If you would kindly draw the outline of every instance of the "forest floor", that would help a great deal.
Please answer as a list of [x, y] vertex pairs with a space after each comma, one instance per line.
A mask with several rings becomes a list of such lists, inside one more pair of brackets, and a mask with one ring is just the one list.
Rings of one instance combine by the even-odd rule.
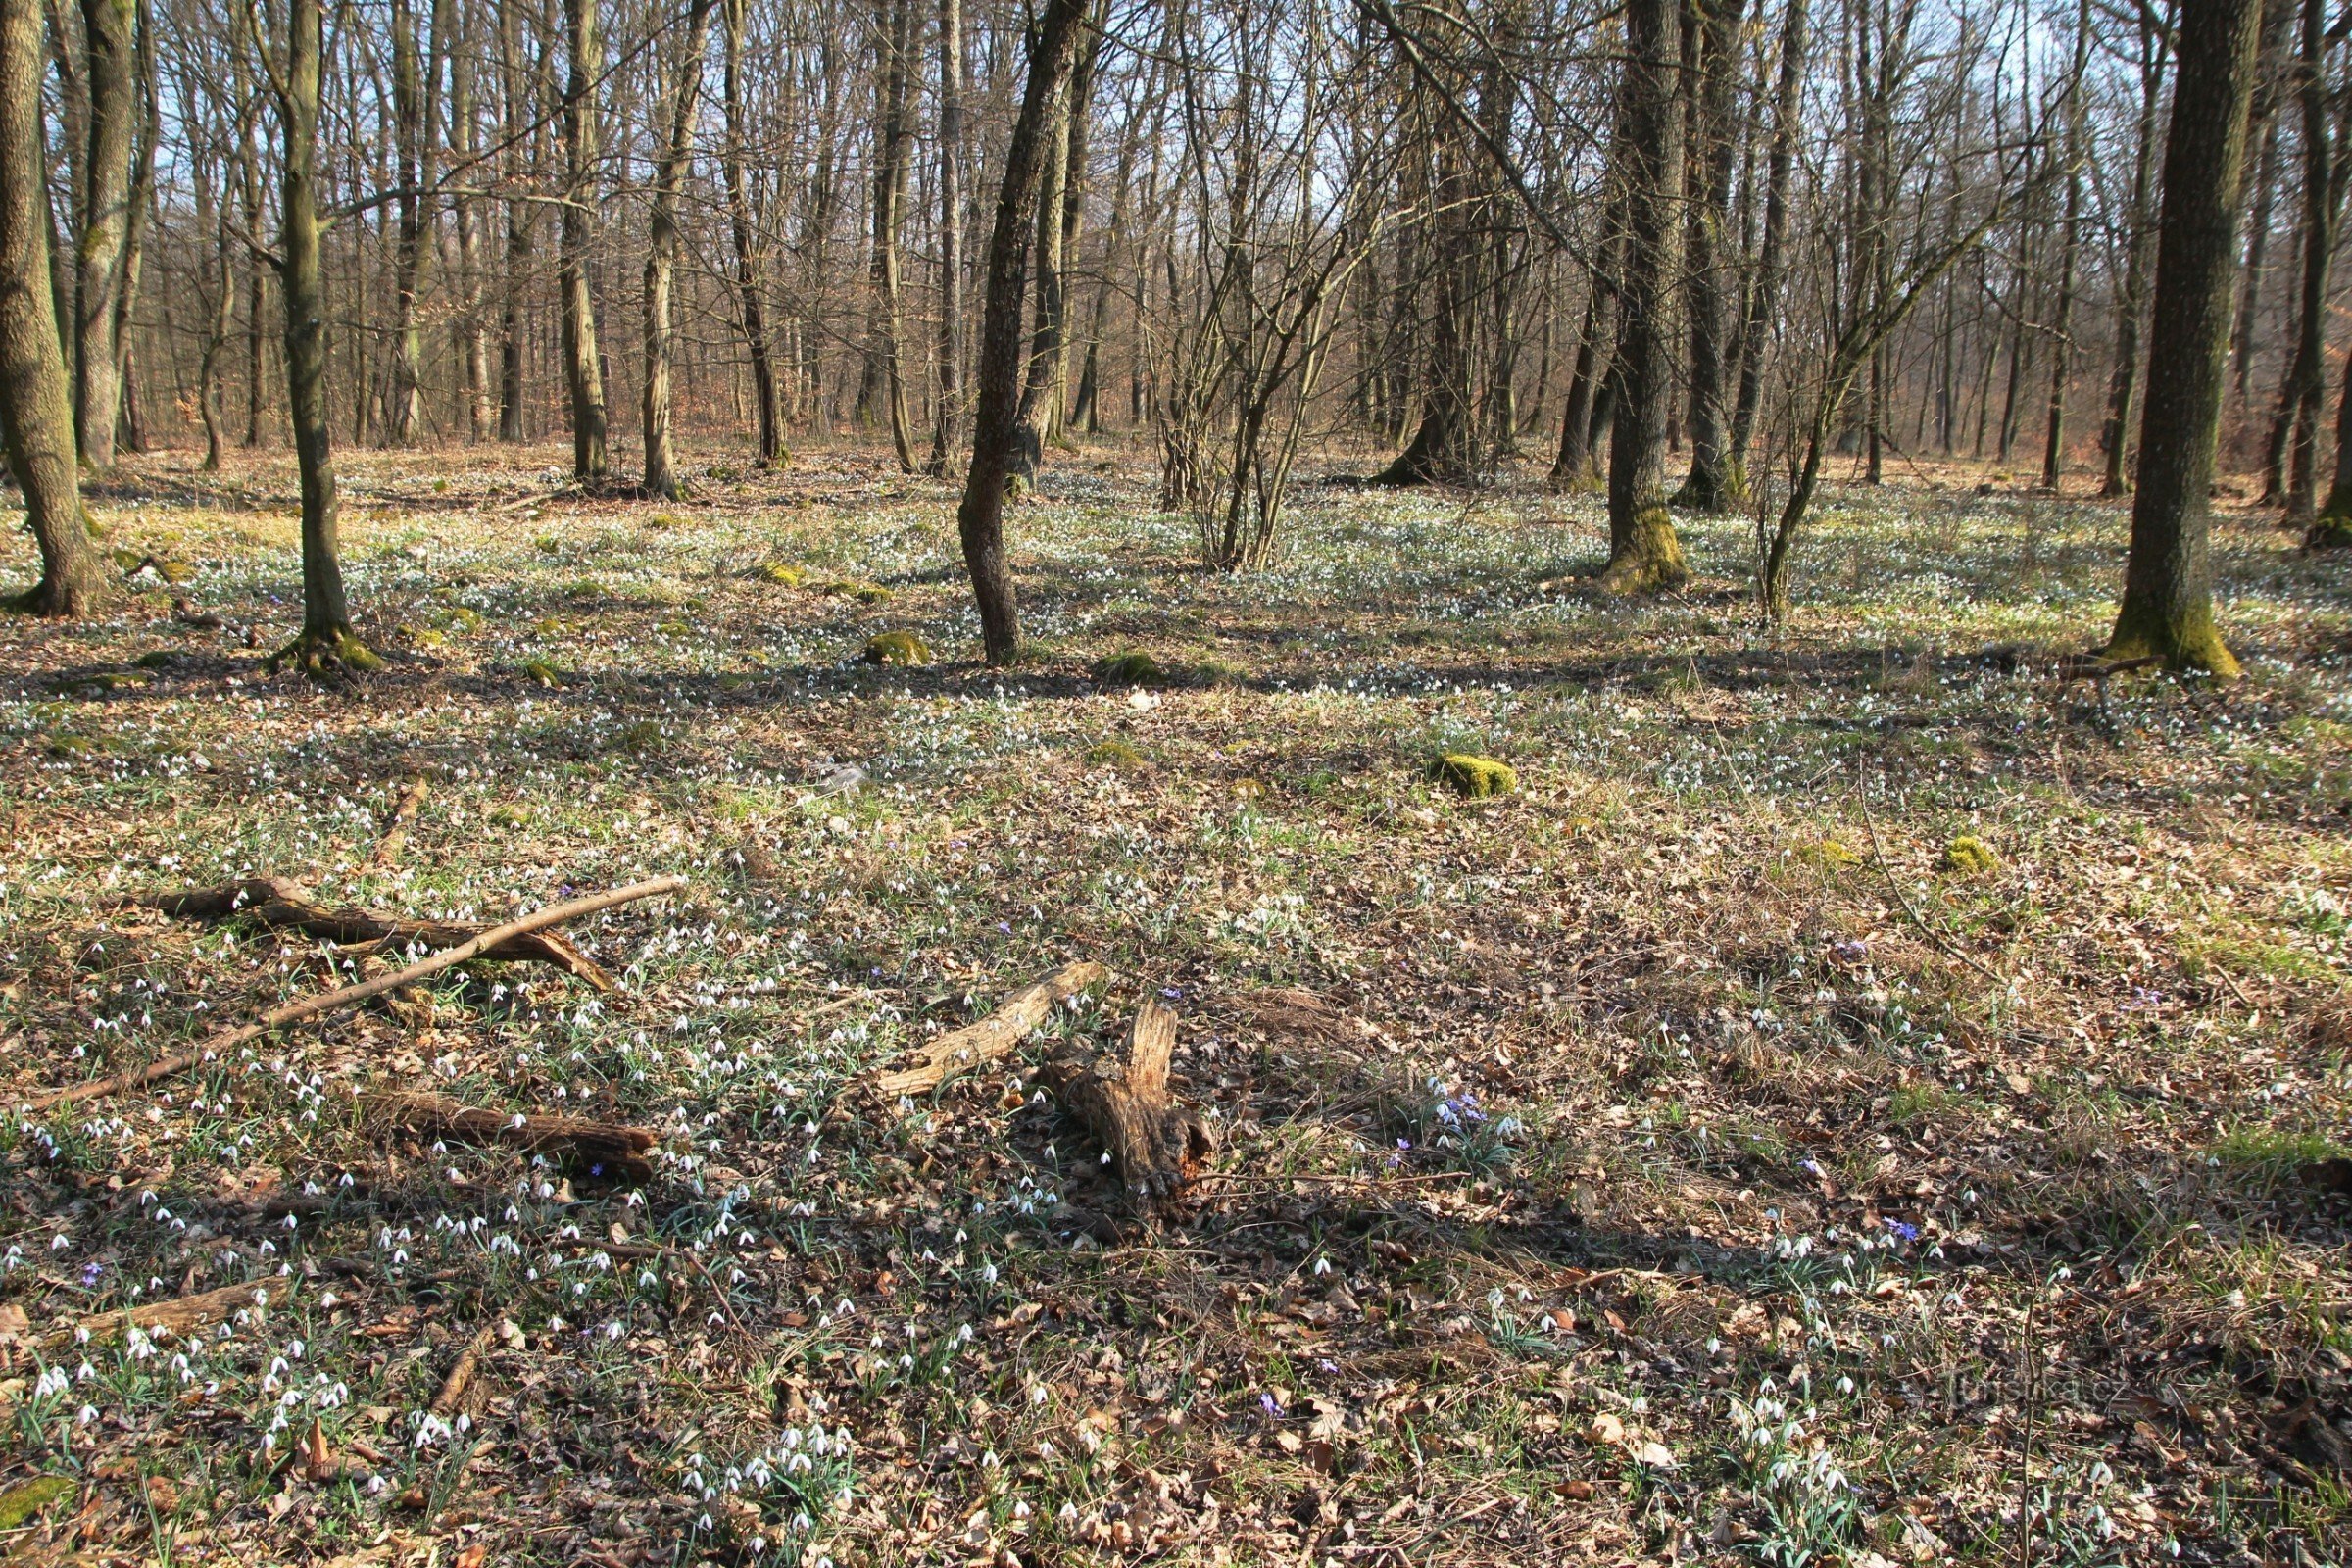
[[[346, 458], [345, 570], [380, 673], [336, 690], [265, 671], [300, 618], [291, 466], [141, 459], [95, 500], [133, 597], [96, 623], [0, 625], [0, 1547], [12, 1562], [1523, 1564], [1575, 1561], [2344, 1563], [2352, 1537], [2352, 564], [2301, 556], [2267, 514], [2228, 511], [2216, 537], [2224, 622], [2249, 675], [2228, 691], [2139, 673], [2097, 686], [2054, 674], [2112, 615], [2125, 514], [1942, 471], [1832, 492], [1803, 545], [1794, 625], [1764, 637], [1746, 600], [1750, 520], [1683, 518], [1697, 577], [1653, 603], [1599, 597], [1600, 507], [1518, 481], [1473, 497], [1303, 487], [1281, 564], [1254, 577], [1208, 574], [1134, 456], [1066, 454], [1010, 518], [1031, 657], [1009, 673], [981, 669], [947, 486], [901, 478], [871, 452], [815, 449], [777, 475], [713, 472], [680, 505], [566, 498], [555, 452]], [[692, 887], [580, 923], [571, 935], [619, 981], [607, 995], [545, 965], [476, 963], [127, 1093], [35, 1115], [28, 1102], [386, 962], [243, 923], [170, 919], [125, 896], [277, 874], [333, 903], [481, 921], [670, 871]], [[1110, 1039], [1155, 994], [1180, 1013], [1175, 1087], [1219, 1138], [1190, 1206], [1149, 1219], [1023, 1071], [1054, 1037]], [[503, 1114], [583, 1113], [655, 1131], [650, 1181], [402, 1130], [358, 1093], [431, 1090]], [[875, 1097], [864, 1078], [1070, 959], [1112, 971], [1015, 1056], [913, 1101]], [[1517, 793], [1473, 803], [1429, 782], [1432, 760], [1460, 750], [1511, 762]], [[169, 1334], [100, 1315], [250, 1284]], [[861, 663], [868, 637], [907, 629], [939, 653], [922, 668]], [[377, 853], [415, 778], [430, 785], [397, 848]], [[1113, 680], [1102, 662], [1140, 648], [1161, 675]], [[11, 531], [0, 575], [28, 581], [29, 544]]]

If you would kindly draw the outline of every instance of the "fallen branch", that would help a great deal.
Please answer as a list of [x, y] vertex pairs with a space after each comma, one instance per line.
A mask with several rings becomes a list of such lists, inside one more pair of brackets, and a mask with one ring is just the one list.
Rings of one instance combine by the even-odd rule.
[[30, 1102], [29, 1110], [43, 1112], [60, 1105], [109, 1096], [175, 1074], [262, 1037], [288, 1024], [332, 1011], [411, 984], [488, 953], [515, 938], [638, 900], [674, 893], [688, 885], [683, 877], [666, 876], [548, 906], [484, 932], [470, 940], [384, 975], [279, 1005], [255, 1022], [216, 1032], [195, 1047], [143, 1067], [53, 1093]]
[[498, 1144], [546, 1154], [593, 1177], [650, 1181], [654, 1170], [646, 1154], [660, 1140], [651, 1129], [569, 1116], [535, 1116], [469, 1106], [447, 1097], [424, 1093], [377, 1092], [362, 1096], [362, 1108], [371, 1117], [412, 1132], [477, 1145]]
[[924, 1049], [922, 1060], [914, 1066], [878, 1075], [873, 1081], [874, 1088], [889, 1098], [932, 1091], [951, 1078], [979, 1065], [1005, 1057], [1048, 1017], [1054, 1004], [1106, 979], [1108, 971], [1099, 963], [1083, 960], [1070, 963], [1015, 993], [983, 1020], [936, 1038]]
[[2062, 663], [2055, 674], [2057, 683], [2066, 684], [2077, 680], [2089, 679], [2102, 683], [2119, 675], [2156, 666], [2164, 662], [2163, 656], [2146, 656], [2112, 662], [2105, 661], [2097, 654], [2079, 656]]
[[[290, 930], [339, 945], [370, 944], [392, 951], [453, 949], [484, 935], [485, 927], [475, 923], [421, 920], [361, 907], [327, 908], [295, 883], [279, 877], [251, 877], [184, 892], [136, 895], [128, 902], [176, 918], [215, 920], [240, 916], [270, 929]], [[540, 961], [562, 969], [602, 992], [615, 988], [612, 976], [557, 932], [529, 931], [508, 937], [479, 952], [486, 958]]]
[[266, 1311], [273, 1297], [280, 1300], [292, 1288], [292, 1275], [233, 1285], [199, 1294], [147, 1303], [136, 1307], [98, 1314], [81, 1319], [75, 1329], [94, 1341], [134, 1328], [180, 1338], [245, 1310]]
[[421, 774], [412, 780], [395, 807], [389, 827], [369, 858], [369, 868], [380, 869], [391, 866], [396, 860], [405, 843], [409, 824], [414, 820], [429, 790], [428, 781]]
[[497, 1332], [497, 1324], [493, 1321], [483, 1324], [453, 1365], [429, 1407], [430, 1414], [446, 1418], [455, 1414]]
[[1172, 1099], [1168, 1087], [1168, 1072], [1176, 1036], [1176, 1014], [1154, 999], [1147, 999], [1133, 1023], [1123, 1053], [1094, 1053], [1075, 1043], [1066, 1043], [1051, 1054], [1037, 1077], [1066, 1111], [1083, 1121], [1110, 1156], [1131, 1193], [1151, 1203], [1165, 1203], [1178, 1196], [1197, 1177], [1214, 1149], [1214, 1138], [1197, 1114]]

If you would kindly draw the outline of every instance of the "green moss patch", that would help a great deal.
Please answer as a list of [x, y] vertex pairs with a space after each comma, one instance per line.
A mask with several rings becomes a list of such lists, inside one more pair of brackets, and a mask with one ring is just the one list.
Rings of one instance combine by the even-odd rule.
[[1496, 760], [1465, 753], [1446, 754], [1432, 765], [1430, 775], [1434, 781], [1465, 798], [1480, 799], [1503, 796], [1515, 792], [1518, 784], [1516, 772], [1510, 765]]
[[931, 648], [915, 633], [908, 630], [896, 630], [878, 634], [868, 639], [863, 648], [861, 658], [868, 663], [891, 666], [917, 666], [929, 664], [933, 658]]

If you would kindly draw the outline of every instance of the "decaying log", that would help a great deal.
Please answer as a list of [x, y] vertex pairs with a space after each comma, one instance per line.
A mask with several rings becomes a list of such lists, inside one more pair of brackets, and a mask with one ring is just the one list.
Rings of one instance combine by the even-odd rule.
[[96, 1342], [131, 1328], [182, 1337], [249, 1309], [260, 1312], [284, 1299], [294, 1287], [295, 1276], [279, 1276], [224, 1287], [195, 1295], [154, 1301], [132, 1308], [103, 1313], [81, 1319], [76, 1327]]
[[446, 1418], [455, 1415], [497, 1333], [497, 1322], [493, 1321], [482, 1324], [452, 1367], [429, 1407], [430, 1414]]
[[37, 1112], [136, 1088], [221, 1055], [285, 1025], [322, 1014], [403, 987], [477, 956], [518, 937], [641, 899], [669, 894], [688, 886], [685, 877], [665, 876], [540, 908], [391, 973], [279, 1005], [254, 1023], [218, 1031], [191, 1049], [135, 1069], [36, 1098], [27, 1108]]
[[387, 830], [370, 858], [369, 866], [376, 869], [388, 868], [396, 861], [404, 846], [408, 828], [416, 816], [429, 790], [428, 781], [420, 775], [412, 779], [396, 805]]
[[[424, 920], [360, 907], [329, 908], [318, 903], [307, 891], [283, 877], [250, 877], [186, 892], [136, 895], [130, 902], [176, 918], [211, 920], [239, 917], [270, 929], [293, 930], [335, 945], [371, 944], [391, 952], [451, 949], [474, 940], [488, 928], [476, 923]], [[556, 966], [603, 992], [615, 988], [611, 976], [561, 934], [551, 931], [532, 931], [512, 936], [479, 953], [483, 958], [538, 961]]]
[[362, 1096], [362, 1108], [370, 1117], [417, 1134], [475, 1144], [501, 1144], [545, 1154], [566, 1167], [602, 1179], [650, 1180], [654, 1171], [647, 1154], [660, 1140], [651, 1129], [568, 1116], [534, 1116], [468, 1106], [448, 1097], [420, 1093], [377, 1092]]
[[979, 1022], [938, 1037], [923, 1049], [923, 1059], [913, 1066], [877, 1075], [872, 1084], [884, 1096], [895, 1097], [924, 1093], [974, 1067], [1006, 1056], [1047, 1018], [1056, 1004], [1106, 979], [1108, 971], [1101, 964], [1084, 960], [1071, 963], [1020, 990]]
[[1072, 1041], [1051, 1054], [1037, 1078], [1068, 1113], [1082, 1121], [1111, 1157], [1130, 1193], [1151, 1203], [1163, 1203], [1177, 1197], [1200, 1172], [1215, 1144], [1203, 1120], [1169, 1095], [1168, 1075], [1176, 1035], [1176, 1014], [1155, 1000], [1147, 1000], [1133, 1024], [1123, 1052], [1098, 1054]]

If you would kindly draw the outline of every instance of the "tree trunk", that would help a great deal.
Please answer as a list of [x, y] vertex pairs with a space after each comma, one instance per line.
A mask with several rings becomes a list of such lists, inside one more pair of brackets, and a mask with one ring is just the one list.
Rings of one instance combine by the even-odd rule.
[[2210, 592], [2209, 500], [2226, 368], [2246, 121], [2258, 57], [2261, 0], [2184, 0], [2179, 31], [2179, 67], [2166, 155], [2140, 466], [2122, 603], [2106, 655], [2115, 660], [2159, 655], [2172, 666], [2232, 676], [2238, 668], [2214, 625]]
[[1777, 318], [1783, 276], [1795, 139], [1799, 126], [1807, 50], [1807, 0], [1789, 0], [1781, 42], [1771, 148], [1767, 162], [1765, 212], [1754, 279], [1742, 303], [1738, 355], [1741, 370], [1727, 447], [1727, 466], [1740, 475], [1742, 487], [1763, 387], [1765, 334]]
[[1014, 473], [1022, 480], [1033, 481], [1042, 463], [1044, 441], [1056, 416], [1049, 401], [1059, 394], [1051, 381], [1052, 368], [1056, 363], [1063, 326], [1062, 267], [1063, 204], [1072, 115], [1066, 83], [1052, 107], [1040, 172], [1041, 188], [1035, 217], [1036, 297], [1034, 335], [1022, 384], [1015, 424], [1016, 450]]
[[754, 216], [744, 166], [743, 48], [747, 0], [724, 0], [724, 94], [725, 135], [722, 164], [736, 270], [735, 281], [754, 392], [758, 432], [757, 463], [763, 467], [774, 465], [783, 455], [777, 388], [766, 320]]
[[564, 0], [567, 70], [561, 114], [566, 164], [565, 203], [563, 212], [559, 267], [564, 357], [572, 431], [575, 480], [591, 488], [604, 484], [609, 470], [607, 405], [593, 293], [588, 270], [599, 131], [593, 95], [604, 72], [597, 24], [597, 0]]
[[986, 661], [997, 667], [1012, 662], [1018, 652], [1017, 604], [1003, 538], [1004, 493], [1015, 460], [1017, 403], [1020, 389], [1022, 310], [1026, 286], [1025, 238], [1034, 221], [1044, 158], [1054, 150], [1047, 122], [1075, 54], [1089, 0], [1047, 0], [1030, 41], [1027, 82], [1007, 149], [990, 249], [980, 349], [977, 366], [974, 449], [958, 518], [960, 539], [981, 620]]
[[1688, 153], [1686, 175], [1690, 188], [1688, 225], [1687, 304], [1690, 311], [1690, 421], [1692, 461], [1677, 502], [1701, 512], [1716, 512], [1740, 498], [1742, 474], [1727, 456], [1725, 306], [1726, 274], [1722, 254], [1730, 221], [1734, 153], [1734, 100], [1739, 81], [1745, 0], [1695, 0], [1692, 16], [1697, 35], [1691, 42], [1698, 71], [1694, 108], [1689, 122], [1698, 137]]
[[397, 218], [391, 368], [383, 430], [386, 443], [400, 448], [414, 445], [422, 425], [421, 328], [416, 314], [426, 258], [425, 236], [431, 221], [424, 188], [432, 181], [432, 155], [425, 103], [434, 93], [427, 76], [437, 74], [437, 59], [420, 60], [416, 10], [411, 0], [390, 0]]
[[89, 533], [78, 492], [72, 409], [52, 287], [46, 162], [42, 150], [43, 21], [36, 0], [0, 0], [0, 436], [4, 436], [9, 467], [23, 491], [27, 521], [42, 559], [37, 586], [12, 600], [13, 607], [43, 615], [79, 616], [103, 606], [110, 582]]
[[702, 78], [710, 0], [691, 0], [686, 37], [667, 95], [668, 121], [664, 144], [656, 165], [647, 257], [643, 272], [645, 370], [641, 406], [644, 452], [644, 491], [648, 496], [675, 500], [682, 492], [671, 445], [671, 288], [678, 242], [676, 212], [679, 185], [691, 155], [693, 123]]
[[2087, 67], [2090, 42], [2089, 0], [2079, 0], [2073, 60], [2067, 92], [2067, 177], [2059, 275], [2052, 326], [2052, 357], [2047, 405], [2041, 485], [2052, 492], [2059, 489], [2063, 468], [2067, 389], [2072, 368], [2072, 318], [2074, 310], [2082, 188], [2081, 162], [2084, 145], [2083, 78]]
[[929, 473], [937, 479], [947, 476], [961, 418], [960, 365], [963, 339], [962, 172], [964, 123], [961, 0], [939, 0], [940, 71], [938, 124], [939, 152], [940, 317], [937, 352], [937, 395]]
[[904, 380], [901, 348], [901, 220], [905, 203], [908, 146], [907, 107], [912, 0], [876, 0], [883, 52], [878, 146], [871, 200], [872, 235], [871, 271], [874, 299], [868, 362], [878, 367], [894, 447], [903, 471], [916, 472], [911, 424]]
[[300, 472], [304, 619], [302, 634], [272, 662], [290, 662], [312, 676], [375, 668], [380, 662], [354, 636], [339, 564], [337, 480], [331, 457], [326, 390], [327, 343], [316, 170], [321, 74], [321, 0], [288, 0], [283, 74], [278, 95], [283, 143], [281, 166], [281, 273], [286, 320], [284, 344], [291, 418]]
[[1620, 126], [1627, 182], [1626, 259], [1619, 293], [1618, 395], [1608, 475], [1610, 557], [1600, 583], [1613, 592], [1647, 592], [1679, 585], [1687, 574], [1681, 544], [1668, 513], [1664, 484], [1664, 424], [1676, 368], [1678, 279], [1682, 263], [1683, 123], [1679, 89], [1679, 14], [1675, 0], [1629, 0], [1626, 11], [1627, 60]]
[[88, 116], [75, 282], [74, 352], [74, 423], [83, 468], [101, 473], [113, 466], [120, 394], [119, 304], [131, 209], [131, 159], [137, 104], [136, 0], [81, 0]]
[[2154, 235], [2151, 211], [2159, 108], [2169, 42], [2162, 29], [2143, 17], [2140, 28], [2141, 98], [2136, 129], [2126, 245], [2125, 271], [2117, 307], [2116, 340], [2103, 440], [2105, 468], [2101, 494], [2112, 499], [2131, 490], [2129, 446], [2130, 424], [2137, 381], [2141, 326], [2146, 304], [2147, 272]]
[[2324, 395], [2328, 281], [2334, 229], [2332, 153], [2328, 121], [2324, 0], [2305, 0], [2296, 82], [2304, 162], [2303, 195], [2299, 223], [2300, 280], [2292, 354], [2279, 393], [2266, 448], [2264, 501], [2283, 503], [2289, 521], [2307, 520], [2313, 513], [2318, 426]]

